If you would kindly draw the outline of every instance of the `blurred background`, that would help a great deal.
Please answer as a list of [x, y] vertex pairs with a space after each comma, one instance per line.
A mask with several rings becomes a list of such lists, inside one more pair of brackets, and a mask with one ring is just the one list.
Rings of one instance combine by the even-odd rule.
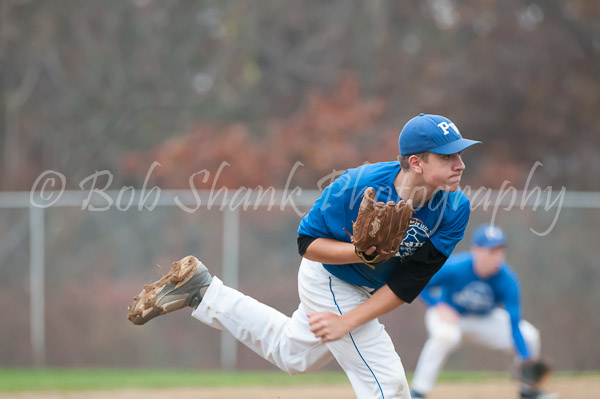
[[[600, 250], [598, 246], [600, 151], [600, 2], [588, 0], [448, 0], [212, 1], [107, 0], [69, 1], [1, 0], [0, 5], [0, 289], [0, 366], [192, 368], [205, 369], [222, 367], [272, 369], [268, 363], [240, 346], [232, 363], [224, 364], [220, 333], [193, 320], [183, 311], [136, 328], [125, 319], [126, 307], [142, 285], [157, 278], [175, 260], [194, 253], [220, 276], [229, 249], [222, 250], [227, 211], [216, 207], [186, 212], [173, 202], [168, 206], [92, 211], [81, 207], [93, 182], [87, 178], [102, 170], [97, 188], [154, 187], [169, 190], [214, 189], [301, 187], [309, 195], [328, 174], [365, 163], [396, 160], [398, 133], [406, 121], [421, 112], [449, 116], [465, 137], [485, 142], [464, 154], [467, 169], [462, 183], [474, 190], [534, 186], [558, 192], [565, 187], [569, 200], [553, 208], [515, 207], [497, 212], [496, 222], [509, 233], [508, 260], [521, 278], [524, 317], [541, 330], [543, 351], [559, 370], [600, 370], [598, 303], [600, 299]], [[297, 307], [296, 273], [299, 262], [295, 240], [300, 216], [293, 209], [247, 209], [235, 213], [233, 234], [240, 239], [232, 262], [239, 263], [239, 289], [289, 314]], [[424, 306], [417, 301], [382, 318], [408, 370], [413, 370], [425, 339]], [[75, 201], [41, 209], [32, 205], [28, 191], [41, 188], [38, 177], [50, 170], [64, 175], [64, 187], [80, 195]], [[467, 347], [450, 357], [448, 370], [506, 370], [512, 357]], [[470, 231], [493, 215], [481, 206], [473, 211], [466, 237], [456, 250], [468, 250]], [[534, 234], [549, 227], [557, 215], [557, 222], [545, 236]], [[582, 204], [577, 198], [597, 198]]]

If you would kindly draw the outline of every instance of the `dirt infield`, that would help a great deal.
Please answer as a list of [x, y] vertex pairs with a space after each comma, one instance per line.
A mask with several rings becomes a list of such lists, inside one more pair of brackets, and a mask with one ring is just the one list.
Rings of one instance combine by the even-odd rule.
[[[186, 388], [145, 390], [141, 389], [133, 390], [58, 392], [40, 392], [0, 393], [0, 399], [104, 399], [108, 397], [112, 399], [262, 399], [304, 399], [309, 398], [350, 399], [355, 397], [350, 385], [325, 385], [320, 386], [262, 387], [220, 388]], [[516, 398], [517, 386], [515, 382], [509, 381], [491, 381], [478, 383], [439, 383], [429, 397], [431, 399], [506, 399]], [[560, 394], [561, 399], [600, 399], [600, 378], [580, 377], [567, 378], [561, 377], [549, 382], [548, 390]]]

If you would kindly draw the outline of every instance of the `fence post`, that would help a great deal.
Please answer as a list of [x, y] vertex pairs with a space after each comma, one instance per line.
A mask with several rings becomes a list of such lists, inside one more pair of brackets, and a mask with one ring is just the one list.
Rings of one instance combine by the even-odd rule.
[[44, 265], [44, 209], [36, 206], [29, 206], [30, 222], [29, 230], [30, 234], [30, 316], [31, 339], [33, 362], [34, 367], [43, 367], [46, 363], [45, 336], [45, 303], [44, 282], [45, 278]]
[[[222, 274], [224, 283], [233, 288], [237, 288], [239, 279], [239, 219], [240, 217], [238, 208], [231, 209], [225, 208], [223, 212], [223, 265]], [[233, 336], [227, 332], [221, 332], [221, 349], [220, 353], [221, 361], [221, 367], [230, 370], [235, 368], [237, 363], [237, 342]]]

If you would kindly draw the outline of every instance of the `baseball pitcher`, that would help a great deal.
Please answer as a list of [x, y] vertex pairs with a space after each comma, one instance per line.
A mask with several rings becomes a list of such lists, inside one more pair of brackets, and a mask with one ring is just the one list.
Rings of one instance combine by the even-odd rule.
[[458, 187], [465, 167], [461, 157], [462, 151], [478, 142], [462, 138], [458, 128], [444, 116], [422, 114], [413, 118], [404, 126], [399, 137], [400, 161], [369, 164], [348, 170], [326, 188], [299, 226], [298, 248], [302, 258], [298, 274], [299, 307], [290, 317], [225, 285], [194, 257], [187, 257], [174, 264], [170, 272], [160, 280], [145, 287], [130, 307], [128, 318], [135, 324], [143, 324], [157, 316], [188, 306], [193, 308], [192, 317], [210, 326], [228, 331], [241, 342], [282, 370], [291, 374], [311, 372], [335, 359], [346, 373], [358, 398], [411, 398], [402, 364], [389, 336], [377, 318], [418, 296], [431, 277], [439, 270], [463, 236], [470, 212], [469, 201]]

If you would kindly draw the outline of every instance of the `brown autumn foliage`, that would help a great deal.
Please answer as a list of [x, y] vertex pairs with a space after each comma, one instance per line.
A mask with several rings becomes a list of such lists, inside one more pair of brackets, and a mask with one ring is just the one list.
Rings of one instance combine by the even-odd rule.
[[359, 83], [355, 77], [347, 76], [341, 80], [331, 94], [313, 90], [298, 112], [288, 118], [269, 120], [267, 134], [262, 138], [252, 135], [242, 123], [234, 123], [221, 126], [200, 124], [187, 133], [168, 140], [164, 143], [144, 152], [129, 152], [124, 156], [123, 169], [130, 179], [143, 180], [153, 162], [159, 162], [160, 166], [151, 175], [151, 182], [164, 188], [177, 189], [190, 188], [190, 176], [196, 189], [201, 189], [225, 187], [229, 188], [267, 186], [282, 188], [290, 177], [294, 185], [313, 188], [320, 178], [333, 172], [357, 166], [356, 161], [371, 162], [396, 159], [399, 128], [382, 127], [381, 118], [386, 110], [386, 102], [379, 98], [366, 100], [362, 97]]
[[79, 189], [78, 183], [96, 170], [108, 170], [115, 176], [113, 189], [128, 183], [139, 187], [152, 161], [162, 162], [154, 180], [164, 179], [165, 187], [187, 188], [190, 175], [203, 169], [215, 174], [222, 160], [232, 164], [221, 176], [224, 186], [267, 184], [283, 186], [294, 162], [305, 163], [295, 176], [299, 185], [314, 187], [316, 179], [336, 169], [395, 157], [395, 137], [406, 119], [421, 112], [440, 113], [454, 120], [466, 136], [484, 140], [485, 148], [469, 154], [466, 183], [497, 187], [506, 179], [520, 187], [535, 161], [545, 164], [538, 176], [538, 184], [564, 185], [573, 190], [598, 190], [596, 177], [600, 171], [599, 118], [600, 2], [585, 0], [476, 0], [458, 1], [432, 0], [349, 2], [345, 0], [313, 1], [215, 2], [211, 3], [142, 1], [104, 3], [97, 0], [74, 3], [67, 0], [40, 2], [5, 0], [0, 8], [0, 191], [29, 190], [41, 172], [50, 169], [64, 173], [69, 189]]

